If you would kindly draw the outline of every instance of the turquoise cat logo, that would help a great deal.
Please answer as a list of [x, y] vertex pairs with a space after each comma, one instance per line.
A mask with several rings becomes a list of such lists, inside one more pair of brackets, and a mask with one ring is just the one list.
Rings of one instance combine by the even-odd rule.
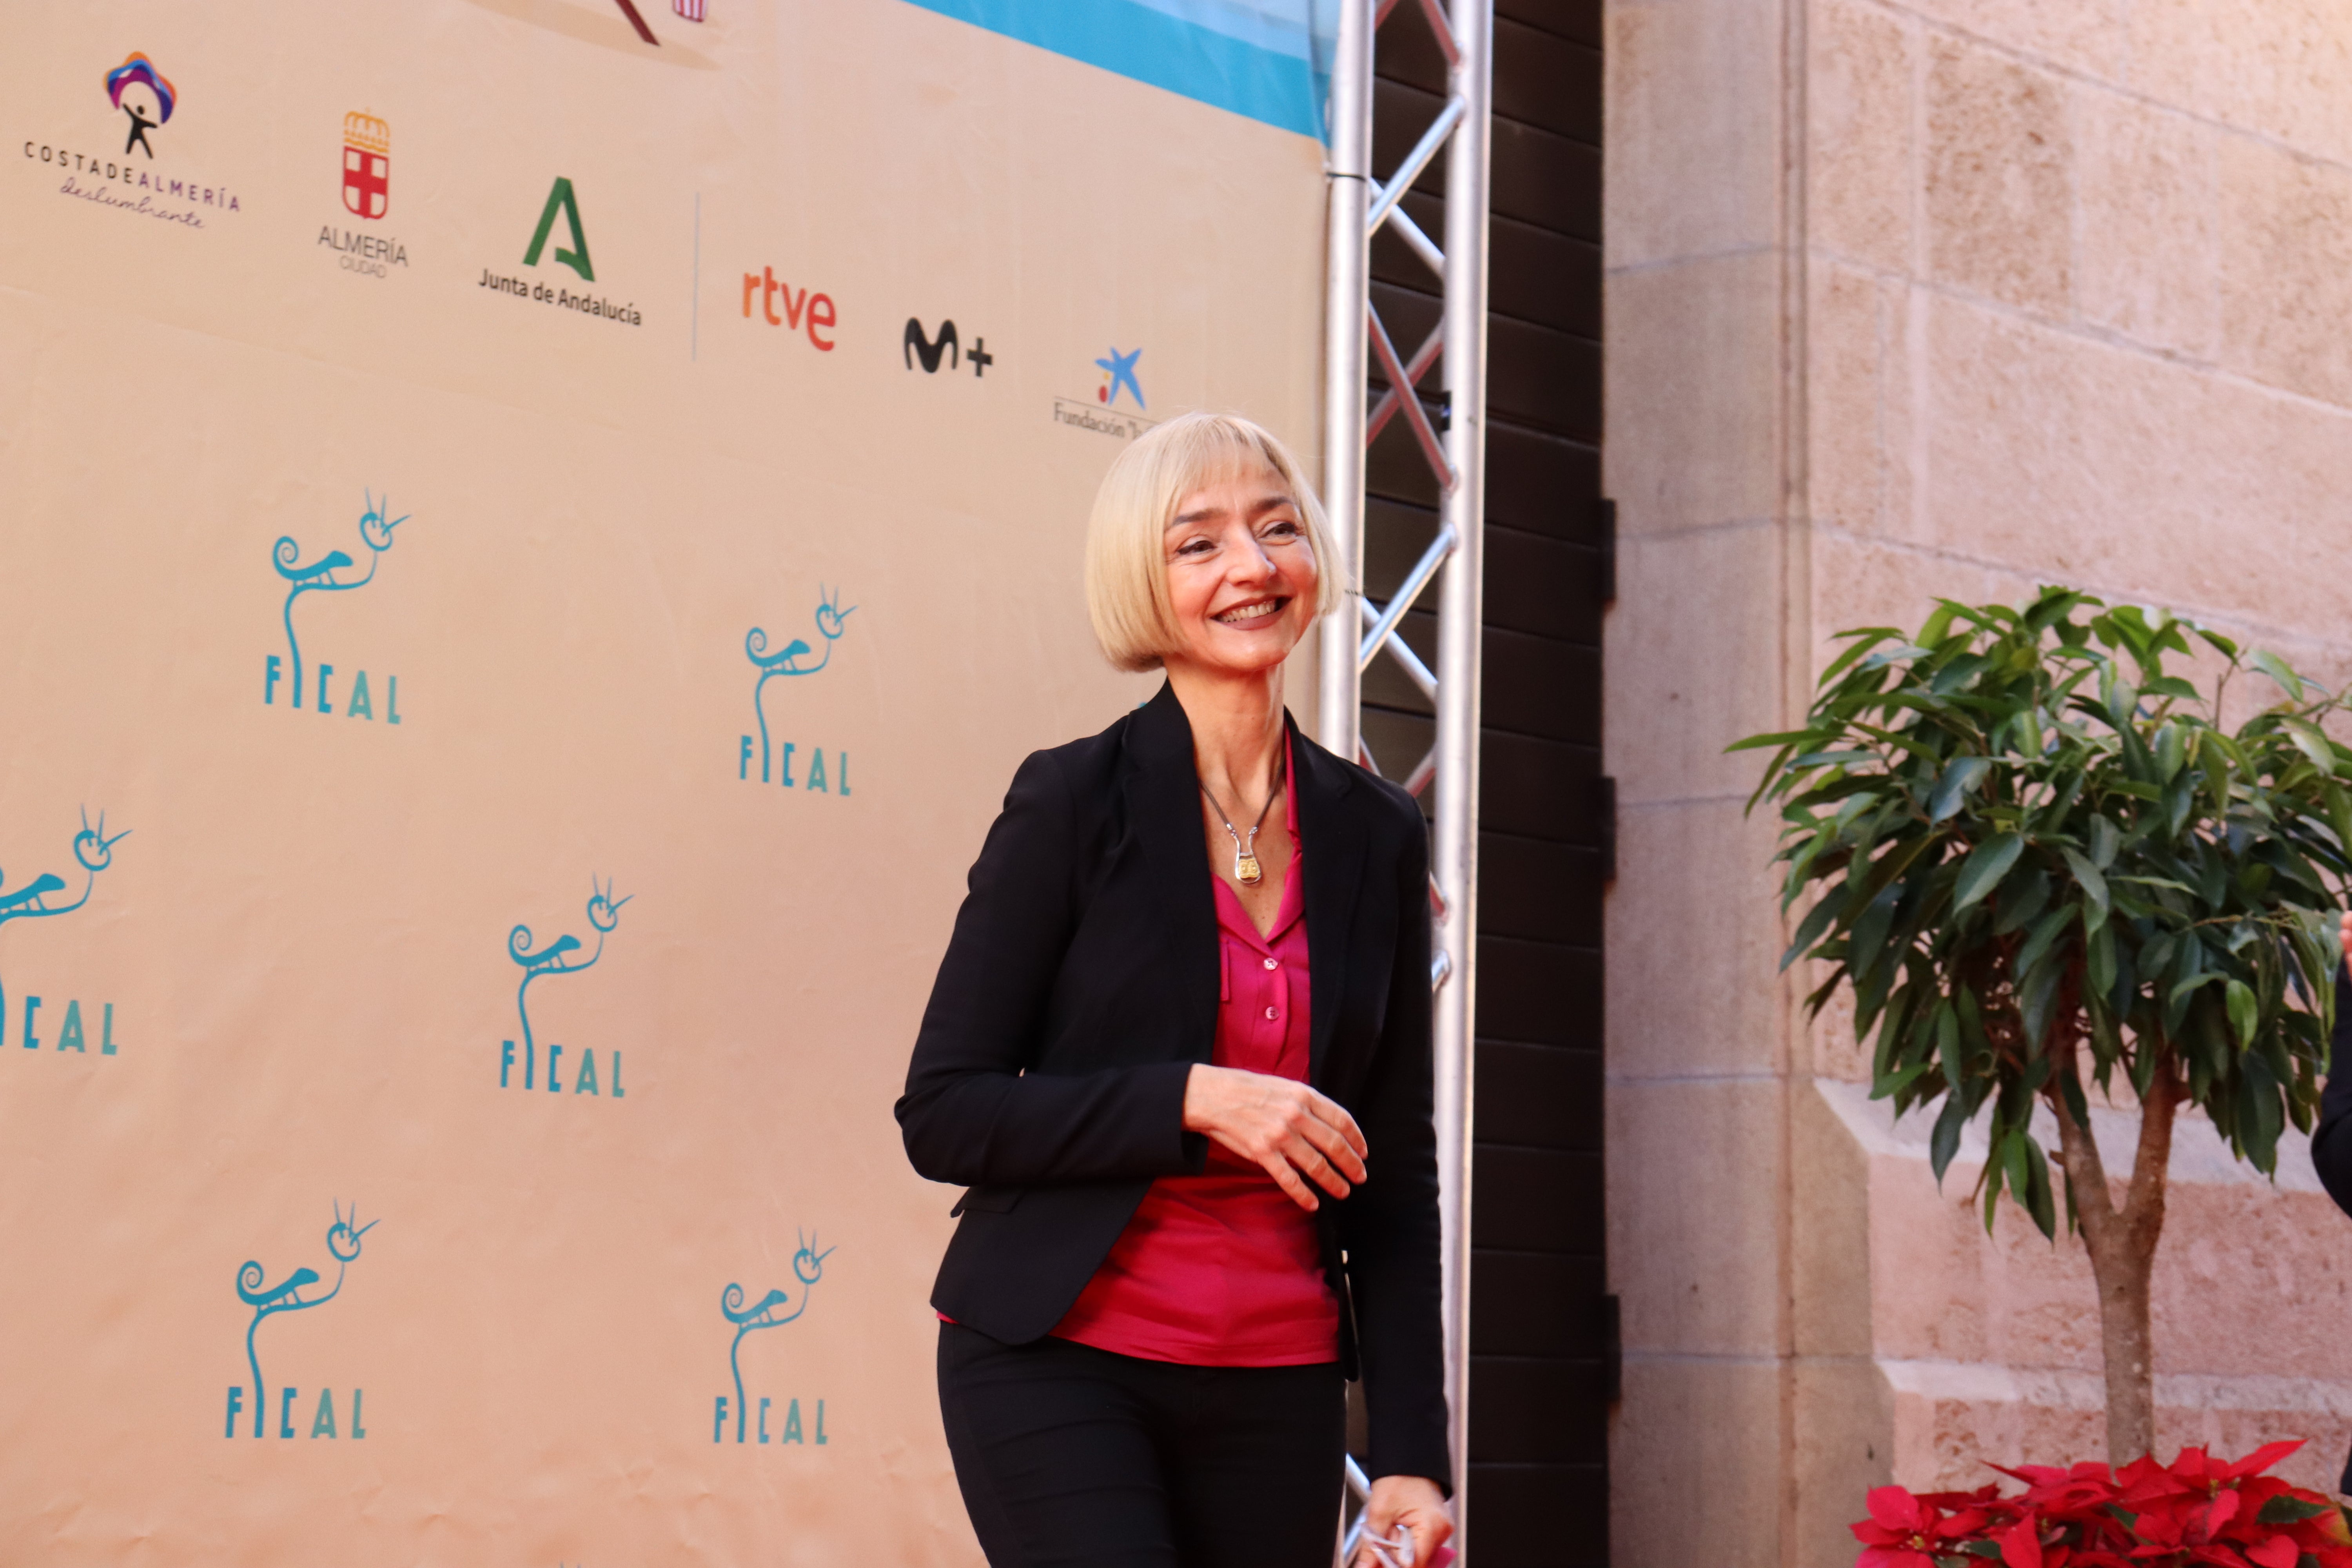
[[[801, 1237], [793, 1259], [793, 1273], [802, 1286], [799, 1305], [790, 1307], [791, 1296], [787, 1289], [772, 1289], [747, 1308], [747, 1294], [740, 1283], [729, 1283], [721, 1294], [722, 1317], [736, 1328], [729, 1352], [733, 1379], [736, 1441], [746, 1442], [748, 1410], [740, 1360], [740, 1342], [751, 1332], [778, 1327], [796, 1320], [808, 1307], [814, 1285], [822, 1276], [824, 1264], [834, 1249], [815, 1250], [814, 1237]], [[793, 1400], [782, 1440], [803, 1442], [798, 1399]], [[721, 1441], [729, 1412], [727, 1395], [717, 1396], [714, 1421], [714, 1441]], [[767, 1444], [766, 1414], [770, 1400], [761, 1399], [759, 1443]], [[820, 1401], [816, 1443], [824, 1444]]]
[[[277, 574], [289, 584], [282, 616], [291, 671], [292, 706], [299, 710], [303, 705], [304, 667], [291, 616], [297, 600], [305, 594], [316, 592], [347, 592], [365, 586], [374, 576], [382, 554], [393, 546], [393, 531], [409, 517], [388, 518], [388, 498], [382, 502], [364, 491], [366, 505], [359, 523], [360, 538], [369, 555], [365, 573], [347, 581], [339, 575], [354, 566], [353, 557], [335, 549], [304, 565], [300, 563], [301, 549], [292, 536], [281, 536], [273, 546], [272, 558]], [[269, 655], [266, 675], [266, 702], [272, 699], [280, 667], [278, 658]], [[323, 711], [325, 695], [322, 689], [320, 701]]]
[[[582, 940], [567, 932], [534, 952], [532, 932], [527, 924], [519, 923], [511, 929], [507, 943], [509, 957], [524, 971], [518, 987], [517, 1006], [524, 1044], [525, 1089], [536, 1088], [539, 1057], [528, 1009], [529, 989], [539, 979], [582, 973], [601, 960], [606, 937], [617, 927], [620, 909], [632, 899], [614, 899], [612, 883], [592, 879], [592, 895], [584, 910], [595, 936], [594, 945], [583, 959], [574, 956], [583, 951]], [[580, 1069], [573, 1084], [573, 1094], [603, 1095], [593, 1047], [582, 1050]], [[561, 1093], [558, 1065], [565, 1047], [551, 1042], [545, 1056], [548, 1090]], [[501, 1043], [499, 1085], [508, 1088], [515, 1060], [514, 1043], [510, 1038]], [[611, 1099], [625, 1098], [620, 1077], [620, 1052], [608, 1052]]]
[[[321, 1277], [310, 1268], [299, 1267], [275, 1286], [266, 1286], [267, 1272], [258, 1261], [248, 1260], [238, 1268], [235, 1286], [240, 1300], [255, 1309], [247, 1337], [249, 1367], [253, 1379], [253, 1437], [262, 1437], [267, 1403], [256, 1342], [258, 1327], [271, 1315], [321, 1307], [341, 1294], [348, 1265], [361, 1255], [363, 1236], [380, 1221], [358, 1226], [356, 1205], [348, 1220], [336, 1204], [335, 1221], [326, 1234], [326, 1245], [338, 1266], [335, 1284], [322, 1294], [306, 1297], [303, 1292], [320, 1282]], [[322, 1393], [319, 1419], [314, 1425], [312, 1436], [334, 1436], [331, 1389]], [[242, 1401], [242, 1388], [231, 1386], [227, 1398], [227, 1435], [234, 1436]], [[280, 1415], [281, 1436], [292, 1436], [290, 1412], [297, 1389], [286, 1388]], [[360, 1393], [354, 1390], [350, 1408], [353, 1437], [364, 1437]]]
[[[770, 654], [765, 628], [755, 626], [749, 631], [744, 644], [748, 658], [760, 672], [754, 687], [754, 704], [759, 731], [759, 750], [763, 784], [772, 781], [772, 746], [763, 702], [764, 688], [772, 678], [813, 675], [824, 669], [830, 661], [833, 643], [844, 635], [846, 618], [856, 607], [839, 608], [832, 594], [821, 588], [820, 602], [814, 617], [824, 645], [822, 653], [814, 663], [803, 663], [813, 650], [803, 639], [795, 638], [779, 651]], [[741, 736], [739, 761], [739, 777], [747, 777], [752, 737]], [[786, 745], [785, 783], [790, 784], [791, 745]]]
[[[89, 826], [85, 809], [80, 831], [71, 840], [72, 852], [86, 874], [83, 892], [69, 903], [51, 904], [50, 896], [65, 891], [68, 883], [55, 873], [44, 873], [13, 890], [0, 891], [0, 928], [12, 921], [62, 916], [82, 908], [89, 900], [96, 876], [110, 865], [111, 847], [128, 836], [129, 830], [107, 837], [103, 813], [95, 830]], [[5, 984], [0, 984], [0, 1033], [5, 1033]], [[0, 873], [0, 886], [5, 886], [5, 873]]]

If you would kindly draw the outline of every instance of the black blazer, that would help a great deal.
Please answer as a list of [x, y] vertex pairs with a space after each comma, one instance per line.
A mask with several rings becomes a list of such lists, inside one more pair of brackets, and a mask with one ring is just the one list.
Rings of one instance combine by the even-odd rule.
[[[970, 1185], [930, 1301], [955, 1321], [1012, 1344], [1044, 1337], [1073, 1305], [1158, 1176], [1201, 1172], [1208, 1140], [1181, 1129], [1181, 1103], [1191, 1066], [1211, 1060], [1219, 1000], [1219, 939], [1189, 721], [1170, 687], [1098, 735], [1028, 756], [977, 859], [919, 1035], [898, 1117], [912, 1164], [926, 1178]], [[1417, 1474], [1448, 1486], [1432, 1073], [1428, 846], [1424, 821], [1410, 795], [1318, 746], [1290, 725], [1310, 963], [1310, 1082], [1354, 1115], [1369, 1142], [1368, 1182], [1318, 1211], [1326, 1274], [1341, 1303], [1341, 1358], [1366, 1383], [1372, 1474]]]
[[[2336, 982], [2336, 1021], [2331, 1042], [2330, 1071], [2323, 1087], [2320, 1113], [2310, 1142], [2314, 1166], [2325, 1187], [2338, 1206], [2352, 1214], [2352, 965], [2339, 965]], [[2348, 1458], [2339, 1482], [2339, 1490], [2352, 1489], [2352, 1458]]]

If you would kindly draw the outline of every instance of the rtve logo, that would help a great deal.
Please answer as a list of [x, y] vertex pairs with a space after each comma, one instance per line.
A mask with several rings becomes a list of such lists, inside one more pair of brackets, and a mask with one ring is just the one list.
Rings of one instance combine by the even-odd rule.
[[[771, 268], [763, 266], [759, 273], [743, 273], [742, 315], [752, 320], [755, 295], [766, 323], [801, 331], [804, 315], [807, 339], [817, 351], [829, 353], [836, 346], [834, 338], [819, 336], [820, 329], [830, 331], [838, 325], [835, 302], [824, 292], [812, 293], [804, 286], [796, 296], [789, 284], [775, 279]], [[782, 317], [776, 312], [780, 300], [783, 310]]]

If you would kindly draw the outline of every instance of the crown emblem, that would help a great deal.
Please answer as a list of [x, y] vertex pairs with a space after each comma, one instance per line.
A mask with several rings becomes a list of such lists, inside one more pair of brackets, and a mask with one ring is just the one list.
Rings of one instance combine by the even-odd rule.
[[389, 127], [386, 121], [372, 115], [355, 111], [345, 114], [344, 135], [347, 143], [375, 153], [389, 154]]

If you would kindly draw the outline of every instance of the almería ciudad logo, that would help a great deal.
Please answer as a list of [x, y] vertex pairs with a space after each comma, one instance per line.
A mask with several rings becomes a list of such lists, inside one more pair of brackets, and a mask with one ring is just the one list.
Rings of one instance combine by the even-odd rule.
[[[1055, 396], [1052, 418], [1058, 424], [1131, 440], [1158, 422], [1143, 416], [1147, 405], [1138, 374], [1138, 363], [1143, 351], [1139, 348], [1124, 352], [1111, 345], [1105, 355], [1092, 362], [1101, 374], [1092, 400]], [[1122, 395], [1132, 404], [1135, 413], [1126, 413], [1118, 407]]]
[[[568, 268], [584, 283], [597, 280], [573, 181], [567, 176], [558, 176], [552, 184], [522, 259], [524, 268], [538, 268], [545, 256], [550, 265]], [[642, 325], [642, 316], [633, 302], [617, 304], [602, 294], [575, 293], [560, 282], [552, 286], [543, 279], [505, 275], [485, 266], [478, 287], [523, 300], [531, 300], [633, 327]], [[559, 218], [564, 224], [569, 244], [554, 234]], [[551, 256], [548, 254], [551, 237], [554, 241]]]
[[[307, 595], [349, 592], [366, 586], [374, 579], [382, 556], [394, 546], [394, 531], [410, 518], [389, 516], [388, 498], [381, 500], [367, 492], [357, 531], [367, 558], [366, 571], [355, 573], [354, 557], [336, 548], [304, 562], [304, 551], [293, 535], [280, 536], [271, 549], [273, 567], [286, 585], [282, 619], [287, 644], [287, 656], [268, 655], [265, 666], [265, 705], [276, 705], [280, 684], [289, 684], [292, 710], [331, 714], [336, 711], [333, 684], [337, 666], [321, 661], [307, 671], [295, 626], [296, 603]], [[357, 668], [344, 692], [342, 716], [375, 721], [379, 694], [383, 707], [383, 721], [394, 726], [402, 723], [396, 675], [383, 674], [380, 689], [371, 683], [368, 670]]]
[[316, 245], [333, 253], [341, 270], [359, 277], [387, 278], [393, 268], [406, 269], [408, 263], [406, 246], [396, 237], [370, 227], [388, 213], [391, 129], [386, 121], [367, 111], [352, 111], [344, 115], [341, 142], [341, 199], [347, 213], [364, 221], [359, 229], [327, 222], [321, 225]]
[[[356, 1204], [347, 1219], [338, 1204], [324, 1242], [335, 1265], [334, 1284], [320, 1294], [305, 1294], [320, 1282], [320, 1274], [308, 1267], [298, 1267], [274, 1285], [268, 1284], [268, 1271], [257, 1260], [247, 1260], [236, 1270], [236, 1297], [254, 1310], [245, 1338], [251, 1384], [252, 1437], [262, 1438], [271, 1412], [263, 1378], [257, 1337], [261, 1325], [273, 1315], [321, 1308], [341, 1295], [349, 1266], [362, 1255], [363, 1236], [380, 1221], [359, 1225]], [[352, 1388], [340, 1417], [333, 1387], [321, 1387], [310, 1416], [310, 1437], [340, 1439], [346, 1424], [352, 1439], [365, 1439], [362, 1388]], [[289, 1439], [299, 1436], [294, 1415], [299, 1387], [283, 1386], [275, 1410], [277, 1436]], [[227, 1390], [225, 1436], [236, 1437], [247, 1403], [247, 1388], [233, 1384]]]
[[[793, 1306], [789, 1289], [771, 1289], [754, 1303], [739, 1282], [726, 1285], [720, 1301], [723, 1319], [734, 1328], [729, 1353], [734, 1389], [731, 1409], [735, 1443], [751, 1442], [752, 1411], [747, 1399], [740, 1358], [743, 1342], [749, 1334], [791, 1323], [805, 1311], [832, 1248], [816, 1251], [814, 1237], [801, 1237], [792, 1260], [793, 1275], [800, 1286], [799, 1304]], [[777, 1443], [826, 1445], [824, 1399], [813, 1399], [813, 1426], [804, 1429], [801, 1397], [789, 1395], [781, 1426], [772, 1439]], [[730, 1424], [730, 1404], [728, 1394], [715, 1395], [713, 1442], [723, 1442]], [[757, 1401], [756, 1443], [771, 1444], [770, 1415], [774, 1398], [763, 1394]]]
[[[772, 679], [814, 675], [824, 668], [832, 657], [833, 644], [844, 635], [847, 617], [856, 607], [840, 608], [832, 594], [822, 589], [814, 618], [824, 650], [812, 660], [812, 645], [797, 637], [781, 649], [771, 653], [765, 628], [753, 626], [745, 637], [746, 657], [759, 672], [753, 692], [761, 783], [781, 782], [782, 787], [848, 796], [851, 793], [847, 752], [836, 748], [829, 773], [824, 747], [810, 747], [798, 781], [794, 776], [794, 756], [800, 742], [785, 740], [779, 750], [772, 741], [763, 694]], [[746, 733], [739, 741], [739, 781], [748, 781], [754, 740]]]
[[121, 116], [117, 123], [124, 133], [121, 153], [113, 152], [110, 133], [101, 137], [94, 124], [83, 132], [89, 142], [30, 134], [22, 139], [22, 154], [31, 163], [48, 166], [63, 176], [58, 194], [194, 229], [205, 229], [210, 219], [242, 211], [240, 195], [226, 184], [159, 159], [158, 142], [170, 142], [164, 131], [183, 104], [180, 90], [148, 55], [135, 49], [102, 74], [107, 114]]
[[[541, 1065], [528, 1005], [530, 986], [540, 979], [582, 973], [600, 961], [607, 936], [616, 929], [620, 909], [631, 899], [614, 899], [612, 883], [592, 881], [592, 894], [584, 911], [595, 936], [593, 948], [579, 958], [583, 943], [569, 932], [537, 949], [529, 925], [519, 923], [511, 929], [506, 945], [509, 959], [523, 971], [515, 999], [522, 1039], [522, 1089], [537, 1089]], [[607, 1047], [605, 1072], [599, 1075], [595, 1047], [581, 1047], [570, 1083], [572, 1095], [625, 1099], [621, 1050]], [[545, 1056], [546, 1092], [560, 1093], [564, 1089], [562, 1063], [566, 1046], [551, 1042]], [[510, 1088], [518, 1063], [514, 1039], [502, 1039], [498, 1080], [501, 1089]]]
[[[68, 880], [54, 872], [44, 871], [11, 889], [6, 888], [5, 870], [0, 870], [0, 929], [14, 921], [58, 917], [75, 912], [89, 902], [97, 877], [110, 866], [112, 847], [129, 834], [127, 829], [108, 837], [103, 812], [93, 829], [85, 812], [69, 848], [82, 873], [83, 889], [69, 901], [51, 901], [69, 889]], [[109, 1057], [119, 1054], [114, 1034], [114, 1003], [102, 1001], [97, 1020], [86, 1020], [80, 999], [67, 999], [54, 1041], [54, 1051], [89, 1054], [89, 1034], [93, 1023], [98, 1031], [99, 1055]], [[37, 1033], [44, 998], [29, 993], [23, 997], [19, 1042], [24, 1050], [40, 1050], [45, 1043]], [[0, 1044], [5, 1044], [7, 1009], [5, 983], [0, 983]]]

